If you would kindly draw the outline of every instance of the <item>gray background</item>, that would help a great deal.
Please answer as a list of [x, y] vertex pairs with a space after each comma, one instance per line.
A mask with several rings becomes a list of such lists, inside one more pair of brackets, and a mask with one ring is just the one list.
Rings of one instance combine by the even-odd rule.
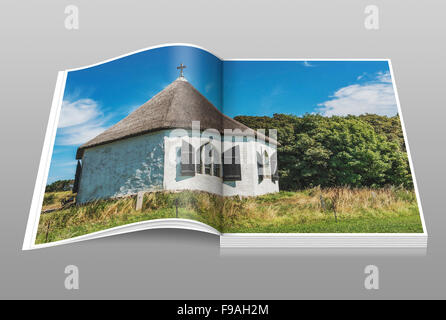
[[[0, 177], [0, 297], [7, 298], [445, 298], [446, 226], [444, 183], [445, 178], [444, 117], [445, 71], [445, 1], [258, 1], [194, 1], [17, 1], [2, 0], [0, 6], [0, 76], [1, 140]], [[429, 234], [429, 244], [426, 256], [402, 251], [326, 251], [260, 252], [248, 254], [221, 254], [217, 237], [196, 232], [167, 230], [149, 231], [23, 253], [21, 248], [54, 88], [58, 70], [86, 65], [142, 48], [168, 42], [187, 42], [202, 46], [224, 58], [391, 58], [394, 69]], [[377, 4], [380, 9], [380, 31], [366, 31], [363, 25], [366, 4]], [[375, 263], [380, 269], [380, 291], [364, 290], [364, 266]], [[69, 4], [78, 5], [80, 12], [80, 30], [70, 32], [64, 28], [64, 7]], [[80, 291], [64, 290], [64, 267], [73, 263], [80, 268]]]

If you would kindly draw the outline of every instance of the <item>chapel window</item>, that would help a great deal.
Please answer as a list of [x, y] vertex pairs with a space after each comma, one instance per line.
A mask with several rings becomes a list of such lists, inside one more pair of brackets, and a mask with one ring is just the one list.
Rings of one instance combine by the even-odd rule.
[[271, 178], [271, 169], [269, 156], [266, 150], [265, 150], [263, 154], [263, 174], [264, 178]]
[[241, 168], [240, 149], [239, 145], [233, 146], [235, 147], [230, 148], [224, 152], [222, 157], [223, 167], [223, 181], [238, 181], [242, 180], [241, 175]]
[[197, 173], [220, 177], [221, 175], [221, 167], [219, 161], [219, 153], [211, 143], [205, 143], [200, 149], [200, 162], [197, 166]]

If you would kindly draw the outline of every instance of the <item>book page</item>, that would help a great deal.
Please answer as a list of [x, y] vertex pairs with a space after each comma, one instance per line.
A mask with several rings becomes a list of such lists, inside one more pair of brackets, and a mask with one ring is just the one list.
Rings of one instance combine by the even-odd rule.
[[388, 60], [291, 60], [230, 60], [224, 62], [223, 97], [225, 114], [240, 123], [256, 131], [258, 140], [239, 132], [239, 148], [244, 150], [239, 167], [239, 180], [224, 184], [225, 203], [223, 213], [223, 233], [243, 233], [264, 234], [265, 238], [261, 245], [268, 245], [268, 234], [410, 234], [425, 234], [424, 223], [391, 66]]
[[[181, 45], [168, 45], [145, 50], [87, 67], [66, 71], [56, 90], [52, 121], [48, 126], [48, 155], [42, 157], [40, 177], [36, 183], [35, 204], [31, 211], [38, 218], [27, 232], [26, 248], [54, 243], [65, 243], [71, 239], [84, 239], [131, 230], [125, 225], [132, 225], [134, 229], [160, 227], [180, 227], [216, 233], [221, 229], [222, 178], [223, 174], [220, 150], [222, 131], [221, 59], [198, 47]], [[154, 224], [144, 223], [157, 220]]]

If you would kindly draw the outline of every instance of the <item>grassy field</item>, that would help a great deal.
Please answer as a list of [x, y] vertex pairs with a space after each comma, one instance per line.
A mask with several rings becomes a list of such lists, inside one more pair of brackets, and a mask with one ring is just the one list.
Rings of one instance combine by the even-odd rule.
[[178, 216], [203, 222], [223, 232], [263, 232], [332, 233], [413, 233], [422, 232], [421, 222], [414, 192], [398, 188], [376, 189], [362, 189], [336, 188], [324, 189], [314, 188], [295, 192], [283, 192], [256, 197], [243, 198], [235, 197], [224, 198], [203, 192], [186, 191], [178, 193], [161, 192], [149, 193], [144, 196], [142, 210], [135, 211], [136, 197], [130, 197], [100, 201], [78, 206], [74, 204], [62, 207], [61, 200], [73, 195], [68, 192], [46, 193], [42, 210], [56, 210], [41, 215], [36, 243], [43, 243], [70, 238], [130, 223], [161, 218], [176, 218], [175, 202], [178, 202]]
[[335, 188], [321, 190], [316, 188], [297, 192], [283, 192], [226, 203], [227, 207], [224, 211], [223, 228], [225, 232], [241, 233], [246, 232], [259, 232], [270, 233], [279, 232], [314, 233], [411, 233], [422, 232], [422, 225], [414, 192], [401, 189], [380, 189], [376, 190], [364, 189]]

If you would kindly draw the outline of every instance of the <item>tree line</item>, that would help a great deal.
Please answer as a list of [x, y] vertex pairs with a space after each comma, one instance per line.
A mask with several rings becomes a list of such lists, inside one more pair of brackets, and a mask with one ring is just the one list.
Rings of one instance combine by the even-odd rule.
[[74, 180], [58, 180], [46, 186], [45, 191], [46, 192], [53, 192], [68, 191], [72, 190], [73, 186]]
[[370, 187], [374, 188], [390, 186], [401, 186], [407, 188], [413, 188], [413, 184], [401, 124], [398, 115], [391, 117], [377, 115], [373, 114], [324, 117], [316, 114], [307, 114], [301, 117], [283, 114], [274, 114], [273, 117], [263, 116], [238, 116], [234, 119], [253, 129], [265, 129], [268, 135], [268, 129], [276, 129], [279, 143], [278, 152], [280, 186], [281, 190], [294, 190], [318, 186], [325, 187], [343, 186], [358, 187]]

